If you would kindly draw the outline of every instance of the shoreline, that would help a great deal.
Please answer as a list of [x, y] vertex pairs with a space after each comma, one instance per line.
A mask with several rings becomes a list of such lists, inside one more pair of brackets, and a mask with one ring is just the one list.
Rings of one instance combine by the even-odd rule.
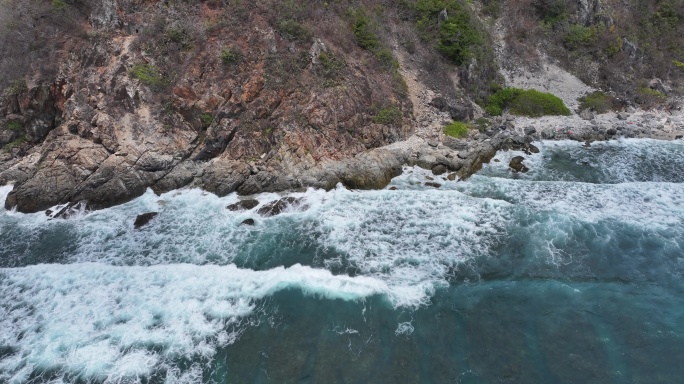
[[[580, 142], [606, 141], [622, 138], [647, 138], [659, 140], [674, 140], [684, 136], [684, 112], [641, 111], [610, 113], [595, 116], [591, 119], [583, 119], [577, 115], [565, 116], [548, 116], [537, 118], [506, 116], [492, 118], [490, 127], [482, 132], [471, 130], [467, 138], [459, 139], [446, 136], [440, 132], [438, 136], [424, 138], [414, 134], [404, 140], [366, 151], [342, 160], [324, 160], [313, 167], [285, 174], [276, 170], [261, 170], [247, 175], [236, 175], [235, 168], [222, 169], [219, 164], [209, 163], [201, 165], [204, 172], [215, 173], [214, 178], [223, 184], [213, 185], [205, 179], [184, 181], [172, 179], [165, 186], [140, 184], [138, 190], [119, 200], [107, 200], [108, 196], [101, 196], [98, 203], [85, 202], [90, 210], [96, 210], [122, 204], [142, 195], [150, 186], [157, 195], [182, 188], [199, 188], [220, 196], [235, 192], [242, 196], [249, 196], [266, 192], [296, 192], [311, 188], [330, 190], [341, 184], [348, 189], [369, 190], [384, 189], [395, 176], [401, 175], [403, 166], [418, 166], [438, 175], [447, 175], [451, 179], [465, 180], [478, 171], [501, 150], [512, 149], [529, 150], [532, 143], [541, 140], [572, 140]], [[27, 194], [17, 197], [14, 189], [4, 202], [6, 209], [16, 209], [24, 213], [37, 212], [62, 204], [69, 204], [74, 207], [84, 201], [50, 201], [49, 207], [44, 204], [36, 209], [27, 209], [26, 201], [46, 187], [38, 184]], [[182, 164], [187, 168], [201, 166], [193, 163]], [[231, 188], [221, 188], [226, 184], [231, 184]], [[99, 194], [106, 194], [107, 190], [99, 190]], [[242, 180], [232, 180], [236, 176]]]

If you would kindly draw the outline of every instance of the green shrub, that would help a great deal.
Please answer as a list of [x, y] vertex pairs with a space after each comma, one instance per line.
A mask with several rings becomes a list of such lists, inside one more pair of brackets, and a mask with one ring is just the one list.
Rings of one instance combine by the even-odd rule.
[[16, 131], [20, 130], [23, 126], [20, 122], [15, 120], [12, 120], [7, 123], [6, 128], [10, 130]]
[[4, 90], [3, 94], [5, 97], [16, 96], [17, 96], [27, 91], [28, 89], [26, 82], [22, 79], [18, 79], [11, 82], [11, 84]]
[[204, 113], [200, 115], [200, 119], [202, 123], [205, 127], [207, 127], [211, 125], [213, 121], [213, 117], [212, 114], [208, 113]]
[[399, 108], [395, 106], [389, 106], [391, 107], [386, 107], [379, 110], [372, 119], [373, 123], [387, 125], [400, 123], [402, 118], [402, 114]]
[[[484, 57], [476, 57], [482, 53], [486, 40], [486, 32], [478, 27], [477, 20], [465, 4], [456, 0], [417, 0], [414, 7], [418, 17], [417, 27], [423, 40], [435, 41], [437, 50], [448, 58], [456, 65], [460, 65], [475, 57], [481, 62]], [[449, 19], [440, 23], [437, 22], [439, 13], [446, 7]]]
[[137, 64], [133, 66], [130, 72], [132, 76], [138, 79], [143, 83], [149, 86], [154, 87], [160, 88], [166, 85], [167, 83], [159, 69], [153, 65], [149, 64]]
[[501, 0], [482, 0], [482, 12], [486, 15], [494, 18], [498, 18], [501, 10]]
[[565, 37], [565, 44], [571, 49], [575, 49], [581, 46], [587, 46], [592, 44], [596, 42], [597, 37], [595, 29], [591, 27], [587, 27], [580, 25], [573, 24], [571, 25], [567, 34]]
[[590, 109], [594, 111], [599, 114], [609, 112], [613, 107], [613, 98], [609, 95], [601, 91], [597, 91], [590, 94], [584, 96], [578, 99], [580, 102], [579, 110]]
[[14, 141], [7, 144], [3, 147], [4, 152], [9, 152], [14, 148], [23, 144], [27, 141], [26, 140], [25, 136], [21, 136], [14, 140]]
[[649, 107], [664, 103], [667, 99], [667, 98], [664, 94], [660, 92], [647, 87], [642, 87], [637, 89], [637, 97], [636, 101], [640, 104]]
[[527, 90], [520, 93], [521, 94], [511, 102], [510, 109], [512, 113], [516, 115], [536, 117], [547, 115], [562, 115], [567, 116], [571, 114], [570, 110], [566, 107], [561, 99], [549, 93], [545, 93], [534, 90]]
[[311, 33], [301, 24], [295, 20], [291, 19], [280, 21], [279, 28], [282, 34], [287, 38], [293, 40], [306, 41], [311, 39]]
[[374, 50], [380, 46], [380, 41], [374, 30], [371, 20], [366, 14], [361, 11], [354, 11], [355, 14], [352, 28], [357, 44], [361, 47], [368, 50]]
[[461, 122], [455, 121], [445, 126], [444, 126], [443, 130], [444, 134], [456, 138], [463, 138], [467, 137], [469, 128], [468, 124]]
[[496, 116], [503, 114], [504, 109], [508, 108], [513, 100], [520, 95], [523, 90], [515, 88], [502, 88], [497, 91], [492, 95], [489, 98], [487, 106], [485, 107], [485, 111], [491, 115]]
[[488, 104], [484, 110], [491, 115], [500, 115], [506, 108], [510, 109], [511, 113], [518, 115], [536, 117], [547, 115], [571, 115], [570, 110], [566, 107], [561, 99], [549, 93], [545, 93], [534, 90], [525, 90], [514, 88], [505, 88], [498, 91], [489, 98]]
[[63, 10], [67, 7], [67, 3], [65, 1], [61, 0], [52, 0], [51, 4], [53, 8], [59, 10]]
[[226, 66], [235, 64], [239, 62], [240, 61], [242, 56], [240, 52], [229, 49], [225, 50], [221, 50], [219, 55], [220, 57], [221, 62]]
[[439, 41], [437, 49], [451, 60], [457, 65], [461, 65], [475, 56], [474, 49], [475, 47], [484, 43], [483, 38], [470, 19], [469, 13], [462, 12], [451, 17], [440, 26]]
[[321, 63], [321, 73], [325, 78], [330, 79], [336, 79], [340, 76], [341, 72], [346, 66], [346, 64], [343, 59], [340, 58], [332, 53], [321, 52], [319, 55], [319, 59]]
[[567, 0], [534, 0], [533, 5], [538, 16], [545, 24], [554, 25], [568, 19], [570, 10]]
[[376, 50], [375, 55], [378, 62], [382, 68], [387, 69], [399, 69], [399, 62], [394, 56], [391, 50], [387, 48], [383, 48]]

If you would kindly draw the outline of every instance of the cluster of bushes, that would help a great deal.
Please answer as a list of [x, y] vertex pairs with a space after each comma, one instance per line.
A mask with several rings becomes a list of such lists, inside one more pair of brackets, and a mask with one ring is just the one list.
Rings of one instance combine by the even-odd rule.
[[[642, 92], [633, 92], [639, 83], [655, 78], [667, 79], [673, 82], [675, 92], [684, 82], [684, 74], [675, 63], [684, 56], [681, 43], [684, 39], [684, 0], [630, 0], [619, 3], [602, 1], [601, 10], [593, 6], [592, 1], [588, 2], [589, 9], [581, 12], [582, 2], [563, 0], [518, 0], [505, 2], [509, 12], [517, 16], [507, 21], [509, 48], [517, 46], [516, 50], [519, 55], [530, 55], [524, 49], [531, 49], [540, 45], [554, 58], [585, 82], [610, 89], [635, 101], [650, 98]], [[586, 70], [590, 63], [593, 70]], [[489, 0], [482, 0], [484, 6]]]
[[[404, 19], [415, 23], [415, 28], [420, 38], [424, 44], [432, 46], [452, 64], [459, 66], [461, 85], [475, 101], [479, 103], [486, 99], [490, 90], [489, 84], [501, 81], [495, 58], [492, 41], [487, 30], [476, 14], [471, 0], [404, 0], [399, 2], [402, 15]], [[501, 0], [489, 0], [482, 6], [487, 7], [488, 12], [498, 13]], [[441, 13], [446, 9], [446, 17]]]
[[[480, 61], [482, 55], [481, 48], [487, 45], [487, 33], [478, 23], [469, 6], [464, 2], [456, 0], [417, 0], [414, 5], [417, 21], [417, 27], [423, 39], [434, 43], [438, 51], [442, 53], [456, 65], [461, 65], [467, 62], [472, 58], [476, 58]], [[447, 10], [447, 20], [439, 20], [439, 14], [443, 9]]]
[[561, 99], [552, 94], [537, 91], [532, 89], [526, 90], [515, 88], [503, 88], [496, 92], [489, 99], [485, 111], [491, 115], [501, 115], [507, 108], [514, 115], [537, 117], [547, 115], [571, 115], [570, 110], [566, 107]]
[[608, 112], [614, 109], [616, 100], [610, 95], [600, 91], [596, 91], [584, 96], [579, 99], [580, 103], [579, 109], [581, 110], [590, 109], [599, 114]]
[[350, 12], [352, 19], [352, 30], [356, 42], [360, 47], [373, 52], [377, 62], [382, 68], [389, 70], [397, 69], [400, 65], [391, 50], [384, 46], [380, 38], [376, 32], [376, 27], [372, 19], [361, 9], [352, 9]]

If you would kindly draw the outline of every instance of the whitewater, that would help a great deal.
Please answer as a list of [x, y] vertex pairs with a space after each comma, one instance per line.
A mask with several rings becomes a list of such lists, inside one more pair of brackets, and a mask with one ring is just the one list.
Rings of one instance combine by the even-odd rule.
[[[373, 191], [315, 190], [286, 194], [303, 200], [278, 216], [264, 218], [256, 210], [284, 194], [258, 194], [259, 207], [234, 213], [225, 207], [243, 198], [234, 194], [221, 198], [197, 189], [184, 189], [157, 196], [151, 191], [128, 203], [100, 211], [75, 213], [66, 220], [0, 209], [0, 382], [17, 383], [435, 382], [677, 382], [684, 372], [677, 360], [684, 348], [684, 142], [627, 139], [594, 143], [588, 148], [574, 141], [540, 141], [540, 153], [501, 152], [477, 174], [465, 181], [452, 181], [419, 168], [407, 167], [386, 189]], [[516, 174], [507, 169], [511, 157], [524, 155], [530, 173]], [[134, 230], [134, 217], [145, 212], [160, 212], [147, 226]], [[3, 202], [12, 186], [0, 187]], [[255, 226], [240, 224], [251, 217]]]

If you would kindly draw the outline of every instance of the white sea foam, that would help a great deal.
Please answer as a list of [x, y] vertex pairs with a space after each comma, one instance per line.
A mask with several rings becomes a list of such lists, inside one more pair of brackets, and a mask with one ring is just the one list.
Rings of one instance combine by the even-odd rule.
[[470, 183], [457, 186], [464, 193], [478, 195], [483, 193], [504, 196], [507, 201], [539, 211], [552, 211], [565, 216], [569, 216], [588, 222], [597, 222], [603, 220], [610, 220], [653, 228], [680, 226], [684, 220], [684, 184], [643, 182], [612, 184], [604, 184], [557, 182], [545, 182], [525, 181], [475, 176]]
[[16, 349], [14, 353], [0, 361], [0, 381], [26, 382], [27, 372], [58, 371], [85, 379], [116, 382], [135, 377], [147, 376], [166, 361], [181, 358], [211, 358], [218, 348], [234, 341], [246, 326], [244, 319], [256, 310], [257, 300], [284, 289], [300, 289], [303, 293], [328, 299], [361, 300], [370, 295], [388, 292], [385, 282], [369, 277], [333, 276], [330, 272], [298, 265], [264, 271], [243, 270], [233, 266], [195, 266], [186, 264], [145, 267], [121, 267], [87, 263], [66, 265], [42, 265], [0, 270], [0, 345]]
[[[290, 195], [304, 199], [308, 209], [291, 208], [276, 217], [262, 218], [255, 211], [231, 212], [224, 207], [239, 200], [235, 194], [220, 198], [199, 190], [181, 190], [157, 196], [150, 191], [129, 203], [100, 211], [79, 214], [68, 220], [53, 220], [41, 213], [27, 215], [0, 209], [0, 229], [5, 253], [19, 260], [19, 265], [47, 262], [34, 256], [40, 252], [69, 265], [42, 265], [0, 269], [0, 347], [13, 351], [0, 361], [0, 381], [23, 383], [35, 372], [55, 371], [95, 381], [128, 382], [164, 368], [167, 383], [196, 382], [202, 379], [201, 366], [181, 370], [168, 362], [182, 358], [212, 359], [218, 348], [235, 342], [259, 310], [258, 301], [278, 291], [292, 288], [327, 299], [358, 300], [380, 293], [395, 307], [415, 308], [427, 304], [437, 288], [447, 286], [455, 269], [480, 256], [490, 257], [493, 248], [522, 226], [522, 235], [536, 234], [524, 245], [543, 262], [560, 266], [572, 262], [583, 250], [568, 254], [567, 248], [575, 245], [579, 224], [609, 221], [676, 233], [666, 240], [674, 243], [684, 224], [684, 184], [657, 182], [625, 182], [614, 184], [534, 180], [563, 176], [551, 169], [546, 157], [558, 146], [579, 160], [589, 160], [616, 180], [630, 181], [639, 156], [654, 156], [649, 151], [663, 152], [667, 156], [681, 155], [681, 144], [646, 143], [627, 140], [594, 145], [623, 151], [619, 162], [600, 150], [585, 159], [577, 142], [541, 142], [541, 153], [525, 160], [532, 172], [513, 180], [507, 170], [509, 158], [520, 153], [503, 151], [487, 168], [509, 178], [474, 176], [467, 182], [452, 182], [419, 168], [408, 168], [390, 184], [399, 190], [350, 191], [340, 187], [332, 191], [312, 190]], [[258, 271], [234, 266], [239, 259], [270, 257], [276, 266], [282, 253], [299, 253], [312, 254], [307, 266], [280, 267]], [[139, 231], [132, 228], [136, 214], [153, 211], [160, 214]], [[396, 335], [411, 335], [413, 323], [402, 322], [395, 328]], [[272, 193], [257, 196], [261, 206], [282, 197]], [[62, 258], [50, 253], [59, 241], [68, 243]], [[443, 186], [439, 190], [423, 186], [429, 176]], [[257, 220], [255, 227], [239, 225], [247, 217]], [[0, 198], [5, 198], [12, 186], [0, 187]], [[329, 270], [353, 273], [356, 277], [332, 274]], [[343, 327], [337, 333], [352, 334], [358, 330]], [[607, 242], [608, 231], [594, 240]], [[34, 250], [35, 244], [53, 248]]]
[[[483, 169], [482, 174], [503, 177], [510, 177], [526, 180], [549, 181], [585, 181], [597, 183], [649, 182], [684, 182], [684, 140], [664, 141], [648, 139], [621, 139], [604, 142], [594, 142], [588, 149], [580, 142], [568, 140], [562, 141], [543, 141], [535, 143], [540, 149], [540, 153], [527, 155], [520, 151], [500, 151]], [[508, 167], [510, 160], [515, 156], [525, 156], [524, 162], [530, 170], [527, 174], [513, 174]]]

